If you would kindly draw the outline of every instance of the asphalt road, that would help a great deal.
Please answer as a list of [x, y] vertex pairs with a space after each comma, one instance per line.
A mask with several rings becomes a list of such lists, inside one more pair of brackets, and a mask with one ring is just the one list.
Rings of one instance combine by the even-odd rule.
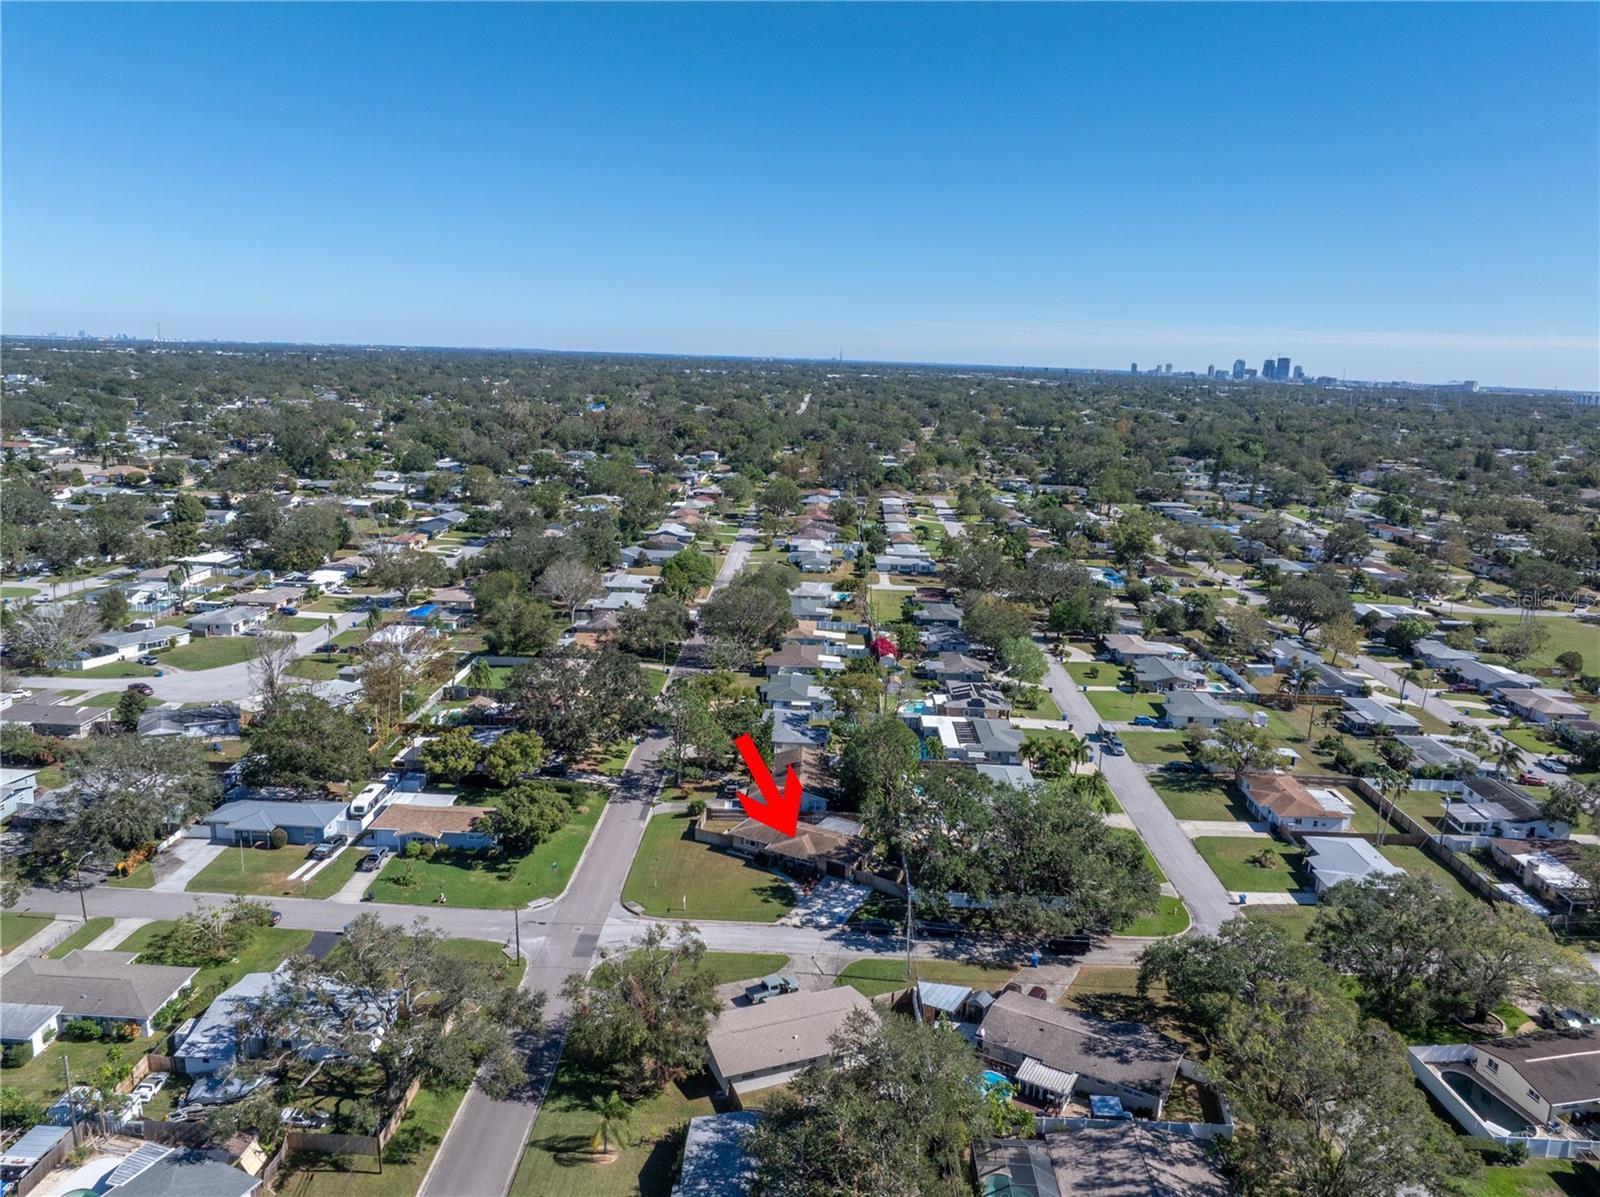
[[[1109, 756], [1101, 752], [1098, 763], [1119, 803], [1134, 823], [1156, 861], [1189, 910], [1193, 931], [1210, 934], [1239, 912], [1220, 883], [1150, 783], [1142, 768], [1128, 756]], [[1053, 697], [1080, 734], [1091, 734], [1101, 721], [1088, 699], [1053, 654], [1047, 654], [1046, 683]]]

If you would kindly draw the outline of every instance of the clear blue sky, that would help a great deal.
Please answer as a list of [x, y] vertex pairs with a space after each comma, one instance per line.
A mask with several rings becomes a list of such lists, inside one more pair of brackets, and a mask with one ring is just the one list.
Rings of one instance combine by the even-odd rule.
[[8, 4], [3, 7], [3, 320], [7, 331], [86, 330], [179, 336], [825, 356], [1122, 367], [1170, 360], [1180, 370], [1286, 353], [1315, 373], [1593, 388], [1600, 385], [1600, 6], [1575, 5], [964, 7], [117, 6]]

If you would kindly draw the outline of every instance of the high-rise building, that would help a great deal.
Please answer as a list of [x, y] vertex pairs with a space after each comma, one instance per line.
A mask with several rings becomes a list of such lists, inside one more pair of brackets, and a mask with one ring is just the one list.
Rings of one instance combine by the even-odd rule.
[[1139, 373], [1138, 363], [1136, 361], [1131, 363], [1130, 368], [1130, 373], [1136, 375]]
[[1279, 381], [1288, 381], [1291, 377], [1291, 359], [1287, 356], [1278, 358], [1274, 377]]
[[1268, 357], [1264, 362], [1260, 376], [1265, 380], [1275, 380], [1276, 376], [1276, 365], [1274, 359]]
[[1236, 380], [1242, 380], [1245, 376], [1246, 368], [1246, 364], [1244, 359], [1236, 359], [1232, 368], [1232, 378]]
[[1173, 368], [1171, 363], [1167, 361], [1164, 365], [1163, 373], [1169, 376], [1172, 372]]
[[1296, 365], [1293, 368], [1293, 372], [1292, 376], [1295, 381], [1303, 381], [1305, 376], [1304, 375], [1303, 367]]

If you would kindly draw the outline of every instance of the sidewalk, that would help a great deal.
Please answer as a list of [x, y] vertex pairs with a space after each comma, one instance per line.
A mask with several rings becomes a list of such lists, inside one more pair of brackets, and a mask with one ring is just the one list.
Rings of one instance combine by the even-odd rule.
[[112, 926], [91, 942], [85, 946], [85, 950], [100, 951], [111, 950], [128, 938], [135, 930], [152, 922], [150, 918], [128, 917], [115, 919]]
[[201, 871], [227, 849], [226, 845], [213, 844], [202, 840], [182, 839], [167, 855], [168, 860], [175, 858], [178, 862], [172, 870], [158, 877], [152, 889], [161, 892], [182, 892]]

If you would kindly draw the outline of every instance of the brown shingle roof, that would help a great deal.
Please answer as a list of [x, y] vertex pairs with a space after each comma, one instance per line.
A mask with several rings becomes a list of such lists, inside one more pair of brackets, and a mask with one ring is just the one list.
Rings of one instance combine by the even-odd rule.
[[1328, 807], [1297, 779], [1288, 773], [1263, 772], [1248, 774], [1243, 780], [1247, 784], [1250, 797], [1259, 805], [1285, 818], [1334, 818], [1345, 814], [1342, 810]]
[[460, 806], [438, 807], [402, 804], [389, 806], [371, 826], [372, 830], [387, 830], [402, 834], [419, 834], [437, 838], [447, 833], [463, 833], [473, 830], [473, 823], [489, 814], [493, 808], [478, 806]]

